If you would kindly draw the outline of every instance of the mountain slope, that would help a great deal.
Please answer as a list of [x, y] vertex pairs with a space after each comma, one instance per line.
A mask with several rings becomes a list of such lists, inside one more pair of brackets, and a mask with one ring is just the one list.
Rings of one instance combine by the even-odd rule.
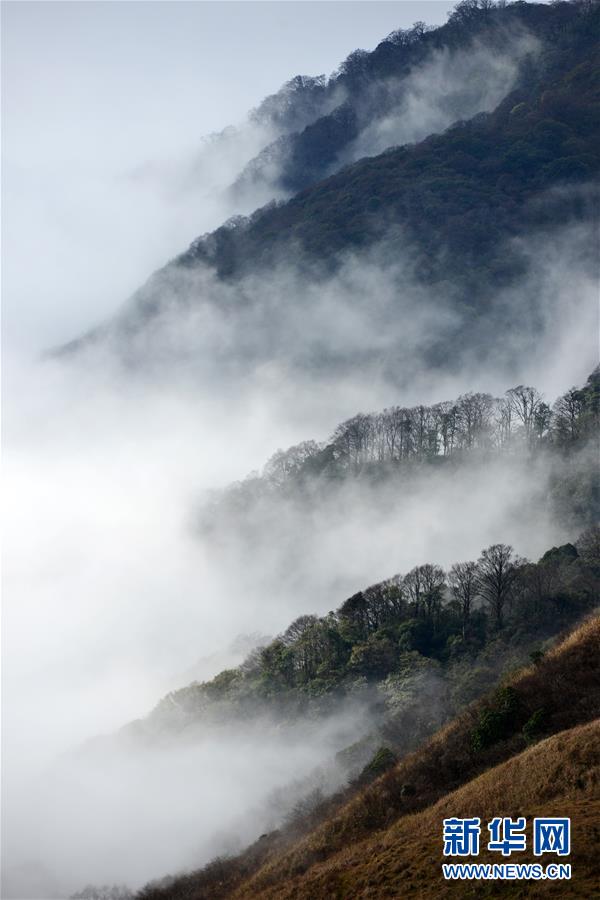
[[[593, 237], [587, 229], [597, 220], [597, 203], [591, 185], [599, 172], [598, 112], [599, 72], [597, 29], [600, 13], [597, 4], [580, 3], [538, 7], [519, 3], [493, 13], [509, 22], [529, 21], [540, 49], [529, 54], [517, 85], [497, 108], [414, 145], [400, 147], [361, 161], [299, 193], [289, 201], [264, 207], [246, 220], [236, 219], [199, 240], [140, 289], [114, 321], [64, 349], [68, 352], [94, 342], [112, 342], [126, 359], [141, 362], [150, 358], [212, 360], [221, 372], [234, 365], [237, 375], [271, 359], [302, 368], [372, 366], [385, 370], [394, 355], [413, 353], [433, 367], [457, 366], [465, 352], [486, 354], [515, 329], [515, 315], [525, 303], [528, 316], [517, 325], [522, 344], [539, 337], [540, 324], [552, 303], [544, 269], [535, 269], [541, 251], [572, 225], [567, 251], [558, 243], [552, 254], [571, 253], [560, 265], [582, 279], [595, 277]], [[338, 336], [345, 312], [360, 318], [368, 271], [378, 274], [376, 315], [371, 308], [368, 326], [357, 328], [363, 342], [348, 346], [347, 330]], [[406, 344], [406, 323], [428, 307], [432, 312], [426, 335], [419, 334]], [[471, 35], [470, 19], [452, 25], [465, 38]], [[300, 330], [290, 318], [291, 309], [305, 320]], [[318, 137], [313, 152], [320, 157]]]
[[[441, 863], [449, 861], [442, 856], [442, 822], [444, 818], [478, 816], [485, 823], [497, 816], [525, 817], [530, 827], [535, 816], [570, 816], [572, 820], [572, 853], [567, 860], [573, 867], [573, 882], [560, 882], [560, 896], [588, 898], [594, 895], [600, 875], [600, 840], [597, 824], [600, 813], [600, 718], [589, 723], [560, 732], [479, 776], [423, 812], [407, 816], [374, 837], [343, 850], [326, 863], [313, 866], [305, 876], [298, 875], [274, 886], [260, 889], [260, 874], [255, 884], [243, 885], [231, 896], [273, 898], [366, 897], [428, 897], [464, 897], [465, 884], [445, 882], [441, 875]], [[502, 896], [518, 897], [547, 896], [550, 889], [541, 882], [511, 883], [502, 883]], [[541, 862], [528, 851], [512, 855], [510, 862], [527, 863]], [[496, 863], [504, 860], [483, 848], [475, 862]]]
[[[532, 388], [521, 388], [496, 400], [483, 393], [468, 394], [458, 400], [411, 407], [398, 404], [376, 413], [361, 412], [338, 426], [323, 444], [310, 440], [274, 453], [261, 470], [223, 489], [198, 498], [194, 512], [198, 537], [224, 572], [243, 572], [247, 589], [267, 607], [273, 597], [293, 596], [292, 615], [328, 612], [334, 601], [349, 597], [386, 576], [422, 561], [449, 562], [478, 552], [484, 533], [492, 541], [509, 539], [523, 553], [536, 559], [550, 544], [561, 544], [600, 519], [600, 498], [597, 475], [600, 376], [594, 374], [584, 389], [569, 391], [552, 406]], [[528, 437], [513, 403], [520, 396], [536, 408]], [[445, 559], [439, 556], [435, 537], [448, 527], [454, 535], [444, 542]], [[224, 579], [227, 591], [237, 590], [234, 577]], [[448, 557], [448, 540], [454, 544]]]
[[[420, 896], [436, 896], [442, 880], [437, 863], [440, 851], [442, 812], [458, 816], [462, 810], [478, 815], [534, 815], [536, 810], [575, 815], [581, 881], [573, 881], [575, 896], [585, 896], [585, 886], [597, 873], [594, 852], [583, 827], [594, 815], [589, 800], [598, 797], [598, 716], [600, 712], [600, 620], [597, 616], [581, 626], [540, 661], [507, 679], [502, 688], [475, 704], [367, 788], [360, 789], [340, 808], [325, 812], [326, 819], [299, 839], [284, 832], [266, 836], [237, 859], [215, 861], [202, 871], [147, 888], [139, 894], [140, 900], [198, 900], [202, 898], [269, 896], [286, 897], [364, 896], [370, 886], [375, 897], [406, 889], [418, 897], [422, 878], [434, 889]], [[510, 696], [510, 711], [505, 712], [506, 729], [483, 749], [474, 739], [483, 722], [506, 707]], [[544, 735], [556, 736], [522, 752], [527, 741], [525, 723], [541, 708], [545, 715]], [[422, 833], [426, 852], [419, 851], [415, 838]], [[425, 862], [432, 864], [429, 874], [423, 872]]]
[[[280, 206], [261, 211], [246, 224], [218, 230], [211, 237], [194, 244], [178, 263], [210, 262], [221, 275], [239, 274], [258, 260], [273, 263], [280, 245], [290, 239], [320, 258], [375, 241], [394, 224], [404, 226], [419, 248], [419, 263], [429, 254], [430, 278], [437, 270], [435, 255], [444, 247], [444, 267], [458, 254], [457, 264], [483, 266], [490, 261], [491, 249], [501, 235], [517, 231], [526, 218], [533, 224], [548, 225], [553, 208], [528, 209], [533, 198], [566, 181], [584, 181], [598, 172], [598, 44], [594, 31], [600, 18], [599, 8], [570, 7], [568, 27], [548, 35], [544, 51], [529, 60], [527, 75], [493, 113], [456, 126], [447, 133], [431, 137], [415, 146], [396, 148], [371, 160], [364, 160]], [[491, 274], [494, 280], [506, 275], [506, 269], [494, 267]]]
[[[527, 35], [527, 28], [544, 28], [549, 20], [534, 9], [510, 11], [472, 6], [467, 16], [464, 9], [454, 11], [445, 27], [431, 28], [419, 21], [410, 29], [394, 31], [370, 53], [359, 50], [352, 52], [328, 81], [318, 80], [318, 87], [331, 108], [302, 128], [281, 137], [263, 150], [248, 166], [236, 185], [238, 190], [261, 179], [270, 179], [284, 191], [296, 193], [362, 156], [373, 156], [387, 147], [415, 141], [460, 119], [467, 119], [478, 112], [494, 107], [518, 78], [520, 67], [536, 45]], [[413, 116], [414, 104], [425, 99], [425, 107], [419, 117]]]

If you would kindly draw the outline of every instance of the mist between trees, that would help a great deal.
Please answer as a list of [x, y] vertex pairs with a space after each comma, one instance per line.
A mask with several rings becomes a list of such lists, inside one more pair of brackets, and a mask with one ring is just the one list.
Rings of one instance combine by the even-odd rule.
[[[350, 467], [373, 462], [399, 461], [413, 458], [420, 460], [477, 448], [503, 448], [516, 443], [532, 446], [548, 441], [559, 445], [578, 440], [592, 429], [597, 412], [592, 405], [591, 391], [572, 389], [558, 399], [552, 409], [543, 399], [542, 395], [533, 387], [520, 385], [507, 391], [503, 398], [497, 399], [488, 394], [474, 393], [465, 394], [454, 401], [441, 402], [430, 407], [420, 406], [411, 408], [393, 407], [378, 414], [360, 414], [338, 426], [328, 446], [332, 460], [344, 460]], [[283, 480], [319, 452], [320, 446], [310, 443], [275, 455], [265, 467], [264, 476], [274, 481]]]
[[[254, 474], [215, 497], [202, 518], [203, 527], [209, 534], [220, 513], [231, 507], [239, 510], [265, 493], [280, 492], [284, 496], [295, 488], [306, 488], [307, 482], [323, 478], [335, 484], [349, 476], [373, 477], [377, 480], [391, 476], [404, 464], [441, 462], [452, 457], [465, 464], [469, 455], [485, 453], [534, 454], [547, 450], [558, 455], [580, 450], [591, 440], [597, 442], [600, 389], [600, 369], [596, 369], [583, 388], [571, 388], [550, 406], [535, 387], [521, 385], [511, 388], [499, 399], [487, 393], [467, 393], [455, 400], [408, 408], [395, 406], [374, 414], [358, 414], [337, 427], [329, 441], [322, 444], [309, 440], [283, 451], [277, 451], [265, 465], [261, 477]], [[589, 513], [593, 519], [593, 503]]]
[[[164, 740], [166, 735], [199, 735], [216, 726], [227, 736], [232, 722], [274, 734], [314, 733], [319, 720], [334, 721], [343, 709], [361, 719], [363, 732], [356, 731], [357, 740], [337, 753], [334, 766], [323, 765], [287, 788], [274, 791], [256, 810], [257, 820], [279, 829], [262, 839], [283, 843], [315, 827], [351, 799], [356, 788], [371, 783], [444, 723], [522, 664], [539, 665], [557, 635], [596, 606], [600, 568], [600, 530], [591, 527], [574, 542], [548, 550], [536, 564], [518, 557], [511, 546], [499, 544], [483, 549], [478, 560], [453, 564], [448, 571], [429, 562], [355, 594], [327, 616], [302, 615], [268, 645], [255, 649], [240, 667], [225, 671], [208, 683], [196, 684], [167, 696], [150, 717], [129, 734], [135, 741]], [[530, 716], [510, 687], [500, 686], [474, 721], [467, 737], [469, 762], [473, 766], [506, 737], [515, 735], [524, 747], [551, 733], [552, 710], [539, 707]], [[236, 862], [221, 853], [203, 872], [207, 879]], [[140, 893], [144, 897], [172, 882], [166, 879]]]
[[[287, 717], [291, 710], [306, 712], [307, 698], [321, 698], [358, 678], [381, 680], [397, 670], [403, 653], [415, 653], [444, 662], [475, 652], [502, 634], [507, 624], [517, 642], [546, 628], [550, 632], [590, 608], [594, 601], [598, 532], [591, 526], [576, 547], [570, 543], [546, 553], [537, 565], [516, 556], [510, 544], [495, 543], [483, 550], [477, 560], [454, 563], [446, 571], [438, 564], [425, 563], [352, 595], [339, 609], [324, 616], [302, 614], [277, 639], [254, 651], [240, 667], [224, 671], [211, 681], [168, 694], [147, 722], [162, 728], [167, 721], [178, 728], [189, 716], [221, 721], [225, 709], [245, 715], [265, 698]], [[502, 400], [479, 394], [466, 395], [454, 403], [406, 410], [386, 410], [379, 416], [360, 416], [340, 426], [324, 451], [312, 442], [276, 455], [265, 467], [263, 479], [272, 489], [273, 517], [277, 522], [277, 497], [286, 500], [285, 488], [298, 486], [301, 475], [309, 477], [327, 469], [310, 466], [311, 460], [324, 458], [331, 466], [336, 450], [347, 469], [336, 470], [338, 480], [370, 463], [400, 458], [409, 434], [414, 440], [410, 453], [423, 456], [434, 447], [436, 455], [490, 445], [501, 449], [516, 443], [532, 454], [547, 441], [560, 457], [568, 456], [572, 482], [560, 480], [563, 491], [582, 494], [583, 519], [594, 520], [594, 467], [586, 452], [597, 445], [600, 373], [596, 371], [583, 389], [570, 389], [550, 408], [535, 389], [521, 386], [510, 390]], [[226, 512], [218, 505], [205, 513], [205, 533], [230, 527], [247, 513], [254, 529], [265, 521], [257, 516], [250, 491], [246, 508], [235, 487], [223, 496]], [[572, 521], [579, 517], [575, 499], [570, 511]], [[572, 458], [581, 453], [584, 463], [578, 467]], [[353, 511], [358, 518], [364, 515], [365, 504]], [[320, 497], [316, 492], [307, 505]], [[272, 538], [267, 528], [264, 541]]]
[[[147, 736], [167, 728], [180, 729], [186, 721], [224, 722], [233, 714], [245, 719], [257, 713], [264, 702], [287, 721], [310, 711], [317, 716], [330, 709], [329, 693], [339, 701], [339, 693], [358, 698], [368, 684], [390, 678], [384, 690], [392, 707], [401, 700], [394, 693], [408, 686], [407, 677], [441, 675], [441, 670], [424, 659], [444, 665], [473, 660], [485, 648], [528, 644], [552, 635], [594, 606], [597, 587], [600, 534], [596, 527], [584, 531], [576, 543], [550, 549], [536, 564], [517, 556], [512, 546], [498, 543], [482, 550], [478, 560], [455, 563], [447, 570], [428, 562], [350, 596], [336, 611], [323, 616], [306, 614], [297, 618], [278, 638], [252, 652], [240, 667], [224, 671], [207, 683], [195, 684], [169, 694], [149, 717], [141, 733]], [[463, 703], [490, 685], [489, 673], [484, 674], [478, 686], [471, 674], [458, 692]], [[434, 717], [435, 703], [426, 705], [423, 717]], [[422, 683], [418, 691], [423, 702]]]

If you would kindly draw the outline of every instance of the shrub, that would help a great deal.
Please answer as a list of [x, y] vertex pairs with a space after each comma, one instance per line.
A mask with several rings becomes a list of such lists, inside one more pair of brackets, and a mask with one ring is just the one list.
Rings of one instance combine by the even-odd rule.
[[543, 707], [536, 710], [525, 724], [523, 727], [522, 732], [527, 744], [535, 743], [542, 735], [547, 718], [546, 710]]
[[496, 692], [491, 705], [480, 712], [477, 724], [471, 733], [471, 747], [475, 752], [479, 752], [507, 737], [514, 731], [515, 718], [519, 704], [517, 692], [511, 686], [505, 686]]
[[359, 783], [371, 782], [395, 765], [397, 761], [396, 755], [388, 747], [382, 746], [376, 752], [372, 758], [362, 771], [358, 779]]

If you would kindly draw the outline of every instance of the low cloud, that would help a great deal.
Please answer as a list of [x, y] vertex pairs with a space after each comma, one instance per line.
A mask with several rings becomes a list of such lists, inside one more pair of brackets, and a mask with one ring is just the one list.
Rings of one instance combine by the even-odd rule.
[[[215, 546], [192, 529], [203, 492], [227, 484], [262, 466], [275, 450], [309, 438], [325, 440], [338, 422], [361, 410], [450, 399], [470, 389], [498, 394], [519, 381], [537, 384], [551, 402], [556, 392], [584, 379], [595, 363], [595, 295], [592, 275], [581, 260], [584, 233], [575, 228], [527, 244], [532, 261], [526, 279], [498, 302], [499, 321], [516, 325], [493, 344], [484, 370], [475, 349], [450, 371], [422, 363], [426, 347], [456, 332], [456, 312], [415, 285], [399, 263], [390, 278], [374, 257], [348, 258], [337, 277], [310, 285], [292, 269], [275, 269], [268, 280], [243, 282], [247, 305], [237, 318], [227, 288], [196, 272], [187, 307], [176, 289], [148, 331], [139, 332], [136, 356], [152, 359], [152, 366], [125, 366], [104, 343], [69, 359], [34, 364], [10, 357], [6, 363], [5, 446], [6, 508], [11, 527], [5, 542], [5, 703], [4, 778], [11, 787], [6, 809], [7, 863], [15, 896], [24, 895], [35, 872], [50, 871], [60, 893], [89, 880], [137, 882], [180, 866], [199, 864], [228, 844], [209, 842], [209, 832], [229, 833], [229, 824], [278, 783], [327, 759], [332, 742], [299, 743], [293, 756], [276, 740], [266, 747], [208, 735], [201, 747], [175, 750], [175, 758], [153, 750], [134, 776], [129, 758], [95, 766], [49, 768], [53, 759], [95, 734], [109, 732], [147, 712], [183, 672], [245, 632], [278, 633], [299, 613], [328, 611], [357, 589], [428, 560], [447, 565], [497, 541], [513, 543], [519, 553], [535, 558], [549, 546], [573, 537], [544, 504], [549, 469], [520, 458], [499, 460], [452, 473], [430, 472], [403, 482], [393, 494], [358, 482], [308, 508], [291, 504], [256, 507], [251, 544], [240, 538], [235, 517], [227, 539]], [[209, 356], [236, 351], [231, 371]], [[219, 761], [224, 760], [223, 781], [203, 778]], [[240, 841], [252, 838], [250, 824], [232, 828]], [[184, 796], [199, 765], [198, 793]], [[264, 782], [246, 764], [260, 757]], [[225, 797], [223, 816], [205, 798]], [[361, 364], [335, 359], [350, 349]], [[38, 822], [37, 838], [27, 837], [31, 816]], [[67, 813], [56, 826], [57, 795]], [[523, 317], [534, 297], [535, 317]], [[178, 840], [164, 839], [167, 825]], [[121, 824], [109, 827], [119, 808]]]
[[[443, 131], [458, 120], [469, 120], [479, 113], [492, 111], [515, 86], [522, 62], [529, 56], [539, 52], [539, 42], [531, 35], [524, 31], [511, 34], [496, 35], [496, 40], [502, 39], [498, 45], [488, 45], [477, 39], [467, 49], [452, 50], [445, 48], [434, 51], [427, 60], [416, 67], [403, 79], [392, 79], [376, 84], [365, 99], [363, 116], [367, 120], [358, 136], [344, 152], [341, 162], [351, 162], [366, 156], [374, 156], [384, 152], [387, 148], [417, 142], [431, 134]], [[373, 117], [372, 108], [381, 109], [380, 115]]]

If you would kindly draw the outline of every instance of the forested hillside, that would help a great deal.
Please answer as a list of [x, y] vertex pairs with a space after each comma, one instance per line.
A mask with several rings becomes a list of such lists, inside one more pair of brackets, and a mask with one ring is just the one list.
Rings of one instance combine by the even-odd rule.
[[[458, 561], [445, 569], [431, 560], [355, 593], [327, 615], [302, 614], [273, 640], [256, 648], [240, 666], [167, 695], [147, 718], [127, 726], [121, 737], [146, 744], [242, 722], [267, 730], [304, 728], [343, 709], [369, 709], [368, 725], [359, 741], [336, 754], [343, 787], [334, 790], [317, 777], [306, 780], [303, 791], [278, 828], [238, 857], [216, 860], [200, 872], [144, 889], [140, 898], [191, 898], [238, 896], [325, 896], [334, 883], [344, 896], [354, 896], [334, 863], [312, 870], [340, 852], [359, 863], [352, 849], [356, 843], [392, 827], [395, 821], [426, 807], [488, 769], [488, 779], [504, 778], [493, 767], [559, 730], [592, 720], [599, 712], [597, 693], [598, 630], [596, 621], [553, 650], [556, 639], [597, 609], [600, 584], [600, 532], [592, 523], [575, 541], [549, 549], [536, 563], [520, 557], [513, 547], [499, 543], [484, 548], [476, 559]], [[499, 399], [475, 393], [430, 408], [394, 409], [344, 422], [325, 446], [309, 443], [277, 455], [267, 465], [262, 477], [230, 490], [220, 502], [229, 510], [222, 529], [256, 527], [256, 503], [261, 491], [282, 502], [296, 495], [308, 506], [317, 499], [325, 483], [342, 484], [349, 479], [383, 480], [391, 488], [394, 469], [443, 463], [456, 455], [468, 469], [477, 453], [550, 454], [566, 462], [565, 472], [575, 472], [574, 459], [586, 449], [585, 490], [580, 475], [558, 479], [563, 493], [578, 495], [576, 504], [584, 522], [597, 523], [598, 371], [581, 389], [570, 389], [549, 407], [534, 389], [520, 386]], [[567, 704], [557, 686], [565, 677], [578, 694]], [[381, 884], [398, 884], [399, 872], [381, 875]], [[454, 717], [458, 717], [428, 743], [423, 743]]]
[[409, 484], [430, 476], [457, 473], [491, 465], [496, 460], [524, 460], [534, 484], [536, 463], [546, 466], [546, 512], [572, 529], [593, 525], [600, 516], [600, 501], [595, 467], [599, 446], [600, 410], [600, 370], [596, 370], [582, 388], [573, 387], [550, 405], [534, 387], [521, 385], [507, 391], [500, 399], [484, 393], [468, 393], [453, 401], [444, 401], [429, 407], [422, 405], [410, 408], [395, 406], [378, 413], [359, 414], [340, 424], [327, 442], [319, 443], [311, 440], [275, 453], [260, 474], [254, 473], [204, 502], [197, 521], [202, 534], [216, 541], [226, 535], [237, 535], [253, 543], [271, 538], [286, 508], [294, 508], [309, 521], [311, 513], [356, 482], [387, 505], [404, 503]]
[[[540, 51], [531, 53], [519, 84], [494, 111], [454, 125], [444, 134], [434, 135], [415, 145], [390, 149], [374, 159], [364, 160], [280, 205], [257, 212], [248, 222], [236, 222], [195, 243], [178, 264], [211, 263], [221, 275], [239, 275], [259, 261], [272, 265], [283, 244], [291, 240], [321, 260], [342, 250], [371, 244], [394, 226], [402, 226], [417, 248], [416, 266], [425, 280], [438, 281], [443, 267], [445, 280], [461, 275], [468, 262], [473, 286], [492, 288], [515, 275], [514, 262], [501, 261], [498, 244], [525, 227], [552, 226], [557, 208], [574, 217], [585, 215], [585, 204], [577, 193], [568, 199], [557, 197], [532, 205], [532, 201], [556, 185], [586, 182], [598, 172], [598, 6], [586, 3], [549, 6], [518, 3], [491, 12], [508, 25], [530, 26], [541, 44]], [[470, 3], [468, 16], [459, 15], [454, 25], [464, 36], [490, 13]]]
[[[308, 367], [376, 363], [389, 377], [395, 374], [387, 359], [403, 347], [403, 321], [413, 316], [413, 305], [439, 310], [426, 338], [418, 337], [419, 358], [432, 367], [456, 367], [467, 354], [483, 357], [490, 349], [508, 351], [510, 335], [534, 346], [551, 307], [553, 288], [544, 283], [536, 269], [544, 246], [557, 241], [556, 253], [566, 253], [564, 269], [574, 264], [591, 278], [594, 270], [593, 235], [588, 229], [598, 218], [594, 183], [598, 170], [598, 5], [592, 2], [495, 5], [469, 1], [460, 5], [448, 25], [434, 31], [418, 28], [385, 41], [372, 54], [351, 56], [337, 79], [349, 96], [359, 96], [397, 71], [423, 72], [430, 51], [452, 54], [473, 41], [487, 41], [502, 60], [513, 40], [530, 42], [517, 67], [520, 74], [509, 92], [494, 108], [414, 143], [390, 147], [300, 191], [294, 198], [262, 208], [247, 219], [235, 218], [211, 234], [200, 238], [138, 291], [115, 320], [64, 349], [71, 351], [104, 340], [129, 361], [143, 362], [154, 349], [154, 358], [216, 360], [222, 369], [236, 361], [236, 371], [273, 357]], [[350, 257], [358, 255], [358, 265], [373, 265], [379, 272], [377, 314], [371, 321], [378, 339], [350, 348], [337, 338], [344, 310], [359, 311], [364, 288], [356, 274], [344, 272]], [[308, 126], [290, 157], [301, 182], [309, 146], [311, 158], [329, 164], [320, 129], [329, 134], [334, 125]], [[346, 122], [346, 103], [322, 122], [335, 122], [343, 145], [354, 132]], [[333, 289], [341, 295], [334, 319], [325, 315], [311, 293], [327, 297]], [[303, 335], [289, 333], [291, 306], [311, 324]], [[528, 293], [527, 316], [519, 317], [525, 288]], [[575, 295], [574, 308], [586, 305]], [[214, 317], [224, 320], [215, 331]]]
[[502, 670], [585, 613], [598, 602], [597, 559], [600, 547], [597, 528], [583, 533], [578, 542], [549, 550], [536, 564], [520, 558], [510, 546], [499, 544], [483, 549], [479, 560], [456, 563], [447, 572], [434, 563], [425, 563], [351, 596], [336, 611], [322, 617], [309, 614], [299, 617], [278, 638], [250, 654], [240, 668], [224, 671], [210, 682], [195, 684], [169, 694], [140, 728], [141, 735], [188, 728], [203, 722], [226, 722], [233, 717], [251, 718], [272, 709], [286, 722], [309, 711], [319, 716], [331, 711], [346, 696], [358, 695], [370, 684], [379, 684], [386, 713], [384, 728], [401, 745], [418, 743], [425, 732], [492, 684]]
[[[360, 691], [362, 683], [385, 681], [385, 704], [391, 709], [411, 694], [421, 709], [423, 683], [433, 680], [435, 695], [444, 676], [439, 666], [449, 665], [449, 683], [465, 677], [465, 660], [479, 669], [479, 691], [497, 677], [498, 669], [492, 657], [514, 660], [508, 647], [527, 646], [543, 633], [552, 634], [595, 604], [597, 584], [583, 560], [595, 554], [592, 530], [582, 544], [584, 556], [571, 544], [548, 552], [537, 565], [518, 558], [510, 547], [498, 544], [483, 551], [480, 560], [455, 564], [448, 572], [429, 562], [351, 596], [336, 612], [323, 617], [303, 614], [277, 640], [252, 654], [241, 668], [224, 672], [211, 682], [186, 688], [168, 696], [149, 720], [149, 728], [188, 727], [198, 717], [225, 722], [230, 716], [257, 715], [265, 702], [287, 720], [315, 704], [326, 709], [344, 694]], [[456, 455], [468, 467], [475, 453], [550, 453], [571, 462], [571, 478], [563, 473], [556, 485], [557, 509], [569, 510], [582, 526], [597, 522], [597, 483], [593, 462], [598, 450], [599, 375], [594, 373], [584, 388], [570, 390], [550, 408], [533, 388], [518, 387], [499, 400], [476, 393], [430, 408], [387, 410], [379, 416], [358, 416], [338, 428], [331, 442], [322, 447], [311, 441], [276, 455], [266, 466], [263, 474], [226, 491], [204, 514], [204, 533], [247, 532], [255, 541], [261, 501], [273, 504], [273, 528], [281, 513], [277, 504], [292, 498], [307, 507], [320, 501], [324, 482], [335, 488], [351, 477], [390, 481], [406, 466], [428, 466]], [[426, 722], [398, 729], [416, 741], [440, 712], [432, 697], [426, 708]], [[474, 686], [467, 674], [468, 685], [454, 686], [455, 698], [445, 709], [458, 709]], [[572, 460], [587, 448], [588, 466], [577, 469]], [[396, 487], [402, 500], [402, 481]]]
[[[296, 78], [286, 87], [289, 99], [283, 118], [280, 112], [282, 91], [264, 102], [256, 114], [287, 123], [296, 112], [310, 109], [314, 117], [302, 127], [293, 129], [264, 149], [248, 166], [236, 184], [237, 191], [257, 181], [271, 178], [276, 186], [294, 194], [362, 156], [373, 156], [392, 145], [412, 142], [459, 119], [465, 119], [496, 104], [527, 69], [527, 56], [536, 48], [526, 27], [558, 28], [565, 19], [564, 9], [551, 23], [533, 8], [508, 14], [491, 4], [466, 3], [458, 4], [444, 27], [434, 28], [419, 20], [409, 29], [396, 29], [371, 52], [354, 50], [329, 79]], [[429, 89], [427, 115], [416, 117], [414, 111], [415, 99]], [[315, 114], [320, 105], [322, 114]]]

